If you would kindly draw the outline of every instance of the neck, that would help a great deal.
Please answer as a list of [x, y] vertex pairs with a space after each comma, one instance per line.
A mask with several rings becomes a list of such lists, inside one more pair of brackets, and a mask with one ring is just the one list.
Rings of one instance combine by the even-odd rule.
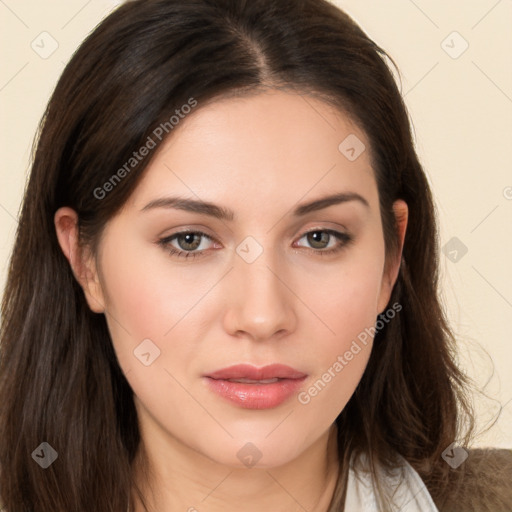
[[[135, 480], [144, 497], [148, 512], [161, 511], [171, 512], [175, 511], [200, 512], [206, 509], [210, 512], [238, 512], [242, 507], [245, 512], [259, 512], [264, 509], [276, 512], [327, 512], [337, 481], [339, 466], [337, 451], [336, 426], [334, 426], [296, 459], [282, 466], [264, 469], [252, 468], [234, 468], [219, 464], [194, 451], [175, 440], [169, 442], [167, 454], [152, 453], [149, 447], [141, 448], [135, 464]], [[136, 498], [133, 512], [146, 512], [140, 501]]]

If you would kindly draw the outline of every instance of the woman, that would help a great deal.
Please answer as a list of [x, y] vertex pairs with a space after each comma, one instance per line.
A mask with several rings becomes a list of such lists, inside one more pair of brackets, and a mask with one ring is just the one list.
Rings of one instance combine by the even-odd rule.
[[453, 480], [459, 481], [465, 464], [448, 464], [447, 458], [463, 455], [472, 425], [464, 378], [453, 361], [453, 339], [437, 297], [437, 241], [432, 196], [413, 147], [407, 113], [381, 50], [342, 12], [324, 0], [134, 0], [114, 11], [84, 42], [65, 69], [43, 118], [4, 295], [0, 366], [0, 492], [7, 511], [243, 510], [252, 511], [453, 510]]

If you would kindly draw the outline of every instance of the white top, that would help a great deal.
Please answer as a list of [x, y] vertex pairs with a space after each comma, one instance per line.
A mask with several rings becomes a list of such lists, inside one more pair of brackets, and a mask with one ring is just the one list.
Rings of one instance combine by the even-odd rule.
[[[439, 512], [432, 499], [424, 483], [419, 475], [405, 459], [401, 458], [402, 466], [393, 471], [391, 476], [382, 476], [382, 481], [389, 485], [392, 491], [388, 494], [393, 496], [393, 511], [400, 512]], [[372, 486], [370, 473], [358, 468], [357, 473], [352, 464], [349, 470], [345, 507], [345, 511], [379, 512], [376, 497]]]

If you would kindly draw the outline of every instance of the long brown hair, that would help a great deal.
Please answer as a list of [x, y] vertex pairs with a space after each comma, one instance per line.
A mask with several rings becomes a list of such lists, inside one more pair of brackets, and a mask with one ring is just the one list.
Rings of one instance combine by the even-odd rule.
[[[141, 441], [132, 391], [117, 362], [104, 316], [92, 312], [57, 242], [53, 218], [58, 207], [69, 206], [78, 213], [81, 243], [94, 249], [107, 221], [120, 209], [135, 188], [155, 152], [136, 162], [121, 180], [110, 181], [109, 194], [97, 193], [164, 122], [171, 137], [170, 117], [193, 97], [199, 106], [224, 95], [255, 93], [263, 87], [287, 88], [323, 99], [349, 115], [367, 134], [378, 188], [387, 259], [396, 254], [398, 237], [391, 203], [400, 197], [409, 204], [409, 218], [400, 271], [390, 302], [402, 304], [401, 313], [376, 334], [369, 364], [352, 398], [337, 419], [341, 475], [329, 511], [343, 511], [344, 489], [350, 456], [365, 452], [375, 475], [377, 466], [393, 468], [400, 454], [420, 473], [436, 503], [445, 501], [448, 466], [440, 455], [458, 437], [460, 425], [471, 426], [470, 409], [464, 393], [465, 380], [454, 363], [454, 340], [438, 298], [438, 253], [435, 214], [430, 188], [414, 149], [408, 115], [388, 63], [393, 61], [343, 12], [324, 0], [136, 0], [127, 2], [106, 18], [82, 44], [62, 73], [41, 123], [31, 172], [23, 203], [2, 306], [3, 327], [0, 344], [0, 493], [9, 512], [126, 511], [134, 484], [133, 464]], [[31, 455], [45, 441], [59, 454], [57, 460], [44, 471]], [[387, 501], [377, 478], [377, 489]]]

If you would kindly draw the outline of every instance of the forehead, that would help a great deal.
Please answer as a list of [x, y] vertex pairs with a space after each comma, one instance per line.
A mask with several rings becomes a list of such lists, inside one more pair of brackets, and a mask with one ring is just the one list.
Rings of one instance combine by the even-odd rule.
[[330, 105], [310, 96], [278, 91], [270, 91], [241, 98], [226, 98], [203, 105], [199, 102], [194, 111], [187, 115], [162, 143], [134, 194], [133, 201], [140, 205], [167, 191], [228, 204], [242, 201], [246, 205], [272, 201], [296, 202], [306, 195], [313, 196], [328, 192], [348, 190], [376, 195], [375, 182], [369, 154], [369, 142], [363, 131], [347, 116]]

